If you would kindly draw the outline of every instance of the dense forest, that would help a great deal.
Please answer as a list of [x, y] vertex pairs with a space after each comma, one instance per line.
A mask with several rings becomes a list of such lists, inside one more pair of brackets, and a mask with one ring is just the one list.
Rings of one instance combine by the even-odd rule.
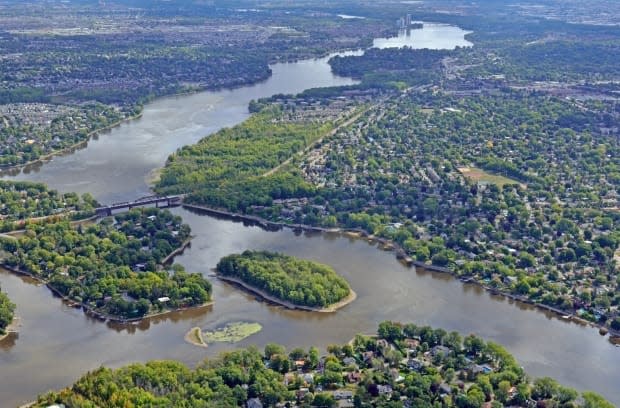
[[335, 56], [328, 61], [333, 72], [338, 75], [361, 79], [363, 83], [356, 88], [379, 88], [386, 89], [422, 85], [434, 82], [440, 79], [442, 59], [451, 54], [451, 51], [421, 49], [405, 48], [368, 49], [362, 56]]
[[13, 321], [15, 306], [10, 300], [6, 294], [0, 290], [0, 336], [5, 335], [7, 326]]
[[134, 318], [165, 309], [203, 304], [210, 299], [211, 285], [202, 275], [186, 273], [181, 266], [174, 266], [172, 272], [161, 268], [160, 264], [166, 256], [179, 247], [189, 238], [190, 230], [188, 225], [182, 223], [181, 219], [166, 210], [151, 209], [137, 209], [105, 219], [97, 224], [80, 225], [73, 227], [67, 220], [52, 224], [28, 226], [23, 236], [16, 240], [8, 238], [2, 239], [2, 248], [8, 254], [3, 261], [4, 265], [27, 273], [46, 282], [54, 291], [71, 300], [94, 310], [117, 317]]
[[410, 324], [384, 322], [379, 325], [377, 337], [357, 335], [350, 344], [328, 346], [328, 355], [320, 356], [317, 348], [294, 348], [287, 353], [284, 347], [271, 343], [266, 345], [262, 353], [254, 347], [225, 353], [218, 358], [205, 361], [193, 369], [175, 361], [154, 361], [143, 364], [135, 364], [118, 369], [100, 368], [85, 375], [69, 388], [40, 396], [34, 407], [45, 407], [51, 404], [63, 404], [69, 407], [210, 407], [288, 407], [292, 406], [328, 408], [340, 406], [400, 408], [411, 407], [429, 408], [434, 407], [476, 408], [484, 406], [496, 408], [507, 406], [520, 407], [613, 408], [612, 404], [593, 392], [579, 393], [547, 377], [531, 380], [511, 355], [500, 346], [473, 335], [462, 337], [459, 333]]
[[41, 183], [8, 181], [0, 180], [0, 232], [6, 232], [23, 227], [26, 220], [42, 222], [45, 217], [51, 217], [49, 221], [64, 216], [68, 216], [73, 219], [85, 218], [93, 214], [93, 209], [99, 205], [89, 193], [80, 196], [75, 193], [60, 193], [55, 190], [51, 190]]
[[561, 39], [553, 40], [553, 36], [549, 33], [549, 41], [539, 41], [523, 44], [511, 44], [497, 49], [497, 57], [471, 68], [468, 75], [492, 75], [503, 74], [508, 80], [527, 81], [556, 81], [567, 82], [581, 80], [594, 82], [599, 81], [606, 81], [618, 77], [620, 70], [616, 63], [617, 57], [620, 52], [620, 44], [617, 40], [613, 41], [590, 41], [586, 42]]
[[268, 203], [274, 198], [297, 196], [307, 193], [310, 186], [298, 177], [287, 173], [266, 176], [267, 172], [333, 129], [333, 123], [298, 123], [284, 122], [275, 127], [273, 122], [280, 119], [281, 110], [275, 108], [262, 111], [241, 124], [229, 129], [224, 129], [217, 133], [203, 139], [195, 145], [182, 148], [170, 156], [156, 188], [158, 192], [165, 194], [191, 193], [185, 202], [203, 204], [232, 210], [253, 203]]
[[263, 251], [246, 251], [241, 254], [230, 255], [221, 259], [217, 266], [217, 272], [225, 277], [235, 278], [253, 287], [263, 291], [279, 299], [290, 302], [295, 305], [324, 308], [342, 300], [350, 294], [349, 284], [330, 267], [312, 261], [304, 260], [282, 254]]

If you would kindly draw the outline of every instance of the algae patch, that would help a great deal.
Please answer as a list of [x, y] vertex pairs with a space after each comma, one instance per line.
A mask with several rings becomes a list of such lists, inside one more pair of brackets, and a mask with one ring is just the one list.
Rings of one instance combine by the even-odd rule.
[[201, 329], [197, 327], [192, 328], [185, 336], [186, 341], [198, 346], [206, 347], [209, 343], [218, 342], [223, 342], [236, 343], [262, 330], [262, 326], [258, 323], [248, 322], [233, 322], [212, 331], [201, 331]]

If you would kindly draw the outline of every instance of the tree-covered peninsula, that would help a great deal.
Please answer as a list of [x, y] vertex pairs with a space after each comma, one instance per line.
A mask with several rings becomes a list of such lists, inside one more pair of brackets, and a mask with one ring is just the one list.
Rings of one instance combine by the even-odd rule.
[[137, 209], [105, 219], [96, 224], [72, 226], [67, 220], [52, 224], [28, 226], [20, 239], [3, 238], [2, 243], [4, 266], [15, 271], [28, 274], [46, 283], [54, 292], [96, 314], [116, 319], [131, 319], [166, 310], [203, 304], [210, 299], [211, 284], [199, 274], [191, 274], [184, 272], [182, 267], [174, 266], [173, 271], [169, 271], [161, 265], [168, 255], [185, 244], [190, 235], [190, 228], [178, 217], [165, 210], [150, 209]]
[[241, 254], [235, 254], [222, 258], [217, 266], [217, 271], [221, 278], [237, 282], [248, 289], [267, 296], [271, 300], [281, 301], [285, 305], [316, 309], [325, 309], [347, 300], [352, 300], [354, 295], [347, 282], [330, 267], [316, 262], [300, 259], [282, 254], [263, 251], [246, 251]]
[[416, 407], [498, 408], [507, 406], [523, 407], [608, 408], [614, 407], [597, 394], [585, 391], [580, 397], [578, 391], [562, 386], [549, 377], [531, 380], [513, 357], [502, 347], [473, 335], [462, 337], [459, 333], [408, 324], [382, 322], [376, 337], [358, 336], [349, 344], [328, 346], [328, 354], [321, 357], [316, 346], [306, 350], [297, 347], [287, 353], [284, 347], [267, 343], [262, 354], [255, 347], [223, 354], [218, 358], [206, 361], [193, 370], [175, 361], [155, 361], [144, 364], [135, 364], [119, 369], [100, 368], [82, 377], [70, 388], [40, 396], [34, 407], [46, 407], [56, 403], [71, 407], [246, 407], [388, 407], [393, 408]]
[[9, 324], [13, 321], [15, 305], [11, 302], [7, 295], [0, 290], [0, 338], [6, 334], [6, 330]]
[[161, 194], [171, 194], [188, 193], [184, 203], [203, 205], [234, 211], [245, 208], [252, 204], [270, 205], [274, 198], [297, 197], [307, 195], [312, 186], [301, 178], [298, 171], [283, 171], [275, 173], [274, 169], [284, 168], [291, 156], [306, 149], [333, 131], [336, 123], [340, 123], [355, 112], [356, 104], [343, 102], [338, 106], [316, 106], [303, 112], [289, 107], [274, 106], [261, 110], [246, 121], [232, 128], [225, 128], [214, 134], [204, 138], [195, 145], [183, 147], [169, 157], [155, 190]]

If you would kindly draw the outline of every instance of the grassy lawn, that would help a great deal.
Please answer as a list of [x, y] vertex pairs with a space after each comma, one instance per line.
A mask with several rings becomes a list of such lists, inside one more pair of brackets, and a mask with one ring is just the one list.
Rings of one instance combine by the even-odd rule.
[[484, 171], [484, 170], [473, 167], [459, 167], [458, 169], [461, 174], [465, 177], [475, 182], [480, 182], [490, 184], [494, 184], [501, 188], [502, 187], [507, 184], [519, 184], [524, 187], [526, 187], [526, 185], [515, 180], [503, 176], [491, 174]]

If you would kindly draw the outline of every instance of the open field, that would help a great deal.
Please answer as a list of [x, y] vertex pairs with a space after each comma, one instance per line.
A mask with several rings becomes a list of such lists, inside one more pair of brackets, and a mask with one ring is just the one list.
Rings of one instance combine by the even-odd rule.
[[488, 173], [481, 169], [473, 167], [459, 167], [458, 169], [461, 174], [465, 177], [473, 181], [478, 182], [490, 184], [494, 184], [501, 188], [505, 185], [510, 184], [518, 184], [525, 188], [526, 185], [515, 180], [502, 176]]

